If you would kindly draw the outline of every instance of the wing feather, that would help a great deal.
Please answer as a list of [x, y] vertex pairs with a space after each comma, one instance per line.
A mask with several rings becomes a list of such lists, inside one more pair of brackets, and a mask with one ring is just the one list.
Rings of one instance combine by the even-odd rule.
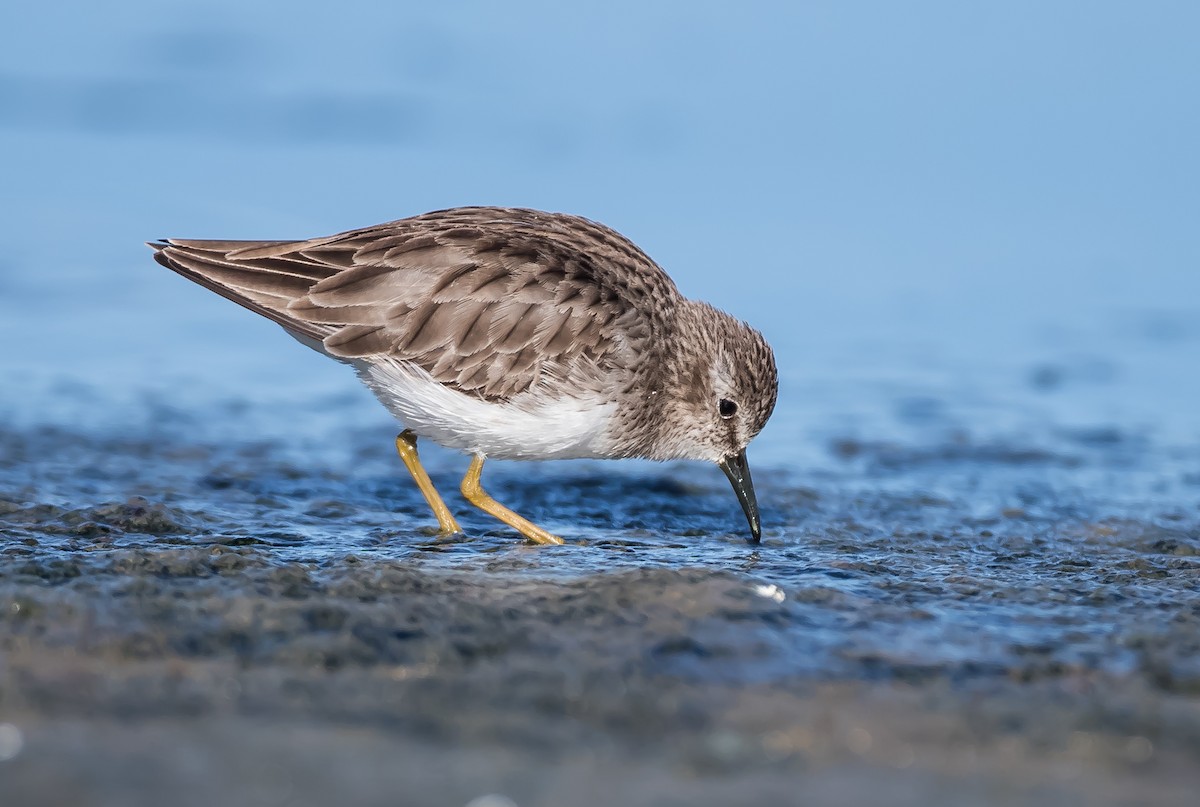
[[347, 360], [384, 356], [420, 366], [437, 380], [486, 399], [508, 398], [539, 385], [569, 383], [575, 387], [622, 367], [633, 367], [639, 349], [659, 338], [679, 294], [666, 274], [634, 245], [610, 229], [578, 217], [507, 208], [463, 208], [437, 212], [328, 237], [296, 242], [172, 240], [152, 244], [158, 262], [303, 336], [319, 341], [328, 355]]

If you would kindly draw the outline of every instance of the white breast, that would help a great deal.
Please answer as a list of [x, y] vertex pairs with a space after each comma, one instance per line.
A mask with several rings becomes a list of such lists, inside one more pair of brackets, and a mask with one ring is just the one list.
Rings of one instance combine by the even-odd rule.
[[441, 445], [499, 459], [605, 458], [610, 441], [605, 435], [616, 404], [591, 398], [553, 397], [534, 391], [523, 393], [504, 403], [487, 402], [454, 390], [433, 380], [423, 369], [407, 363], [386, 361], [378, 363], [354, 362], [359, 375], [391, 413], [412, 431]]

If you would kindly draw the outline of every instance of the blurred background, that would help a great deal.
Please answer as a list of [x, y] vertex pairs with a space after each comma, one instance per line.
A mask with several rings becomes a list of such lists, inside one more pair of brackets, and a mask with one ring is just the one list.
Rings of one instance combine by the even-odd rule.
[[[0, 804], [382, 804], [556, 807], [566, 804], [1143, 804], [1195, 804], [1200, 715], [1200, 4], [1193, 2], [449, 2], [9, 2], [0, 8], [0, 762]], [[670, 272], [682, 290], [754, 323], [774, 345], [781, 373], [780, 405], [751, 451], [765, 540], [752, 548], [728, 485], [715, 467], [494, 463], [485, 481], [498, 499], [569, 539], [571, 546], [539, 551], [448, 495], [471, 539], [435, 540], [427, 507], [391, 450], [396, 424], [346, 368], [298, 345], [279, 328], [157, 265], [143, 242], [160, 238], [301, 239], [463, 204], [517, 205], [582, 214], [624, 232]], [[421, 445], [442, 492], [453, 494], [463, 460]]]
[[583, 214], [623, 231], [669, 271], [687, 295], [709, 300], [760, 327], [775, 346], [784, 380], [780, 408], [755, 450], [760, 463], [822, 462], [828, 435], [896, 438], [930, 426], [1049, 442], [1064, 432], [1135, 434], [1168, 443], [1196, 443], [1200, 345], [1200, 92], [1199, 7], [1189, 2], [920, 3], [597, 3], [161, 2], [122, 0], [110, 3], [8, 4], [0, 16], [0, 246], [0, 405], [10, 420], [136, 426], [157, 406], [201, 413], [239, 399], [247, 405], [218, 425], [232, 433], [319, 433], [320, 413], [338, 410], [390, 430], [389, 420], [343, 368], [295, 345], [281, 330], [153, 264], [143, 241], [164, 237], [304, 238], [462, 204], [518, 205]]

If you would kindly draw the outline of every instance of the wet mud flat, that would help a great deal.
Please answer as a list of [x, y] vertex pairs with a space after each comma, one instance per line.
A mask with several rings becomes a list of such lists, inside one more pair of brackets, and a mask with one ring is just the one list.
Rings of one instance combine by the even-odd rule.
[[[0, 804], [405, 804], [549, 805], [786, 803], [1193, 804], [1200, 780], [1200, 485], [1195, 452], [1164, 451], [1120, 435], [1068, 435], [1052, 446], [948, 439], [913, 445], [830, 441], [831, 464], [820, 472], [766, 467], [756, 476], [768, 528], [761, 548], [743, 543], [737, 506], [723, 479], [686, 466], [497, 465], [484, 480], [498, 498], [568, 537], [568, 547], [530, 547], [487, 520], [460, 509], [470, 539], [437, 540], [421, 501], [376, 435], [358, 435], [342, 457], [307, 457], [288, 446], [28, 428], [0, 432]], [[434, 481], [453, 491], [455, 460], [433, 455]]]

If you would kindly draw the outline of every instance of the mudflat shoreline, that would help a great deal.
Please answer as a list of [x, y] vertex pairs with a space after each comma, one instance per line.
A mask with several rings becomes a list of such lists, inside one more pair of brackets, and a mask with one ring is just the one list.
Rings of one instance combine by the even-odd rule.
[[[874, 493], [853, 492], [836, 482], [763, 474], [763, 497], [775, 523], [760, 550], [738, 540], [726, 492], [671, 477], [567, 476], [548, 500], [523, 475], [496, 473], [495, 488], [535, 513], [578, 499], [581, 539], [560, 548], [529, 547], [502, 530], [467, 521], [472, 537], [447, 542], [430, 535], [411, 492], [373, 476], [292, 464], [270, 444], [239, 453], [201, 444], [104, 444], [53, 429], [5, 434], [0, 480], [0, 745], [0, 804], [464, 804], [493, 793], [524, 807], [547, 805], [789, 803], [1190, 804], [1200, 780], [1200, 574], [1196, 517], [1180, 506], [1117, 513], [1072, 492], [1071, 481], [1090, 467], [1018, 450], [951, 457], [997, 487], [1038, 478], [1046, 493], [982, 518], [978, 501], [1002, 499], [989, 488], [960, 501], [929, 494], [911, 463]], [[591, 514], [586, 503], [597, 490], [613, 502], [613, 513]], [[654, 532], [649, 523], [686, 521], [688, 534]]]

